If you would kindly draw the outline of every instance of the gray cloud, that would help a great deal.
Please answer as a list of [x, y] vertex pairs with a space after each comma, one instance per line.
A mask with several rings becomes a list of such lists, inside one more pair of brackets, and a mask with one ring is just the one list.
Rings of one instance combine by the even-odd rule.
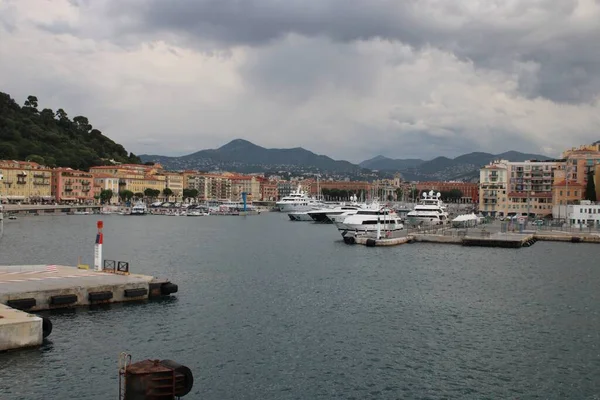
[[0, 3], [0, 87], [22, 103], [28, 94], [37, 94], [43, 107], [64, 108], [71, 115], [87, 115], [94, 126], [136, 153], [181, 154], [219, 146], [238, 136], [267, 147], [303, 147], [332, 157], [359, 161], [380, 154], [392, 157], [431, 158], [441, 155], [452, 157], [471, 151], [503, 152], [511, 149], [556, 155], [566, 147], [597, 140], [600, 129], [599, 75], [597, 46], [600, 15], [600, 5], [592, 0], [554, 2], [547, 0], [450, 2], [445, 0], [395, 1], [321, 0], [167, 1], [124, 0], [108, 2], [81, 0], [56, 1], [31, 8], [24, 2]]
[[[454, 2], [431, 0], [416, 1], [326, 0], [249, 0], [241, 1], [225, 0], [121, 1], [112, 3], [110, 14], [122, 18], [119, 33], [161, 35], [177, 33], [179, 38], [187, 43], [213, 41], [225, 46], [238, 45], [263, 46], [292, 34], [310, 37], [324, 37], [343, 42], [380, 38], [405, 43], [417, 48], [432, 46], [449, 51], [461, 58], [471, 60], [479, 67], [519, 74], [519, 90], [531, 99], [539, 96], [556, 101], [576, 103], [593, 101], [600, 92], [600, 53], [596, 50], [600, 39], [600, 4], [592, 0], [548, 0], [509, 2], [494, 1]], [[525, 71], [519, 66], [524, 63], [533, 63], [539, 67], [534, 71]]]

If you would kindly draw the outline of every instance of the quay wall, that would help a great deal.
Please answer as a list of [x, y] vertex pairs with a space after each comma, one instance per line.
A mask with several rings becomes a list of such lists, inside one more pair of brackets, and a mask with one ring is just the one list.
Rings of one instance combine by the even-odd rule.
[[43, 323], [41, 318], [31, 314], [13, 309], [0, 303], [0, 351], [6, 351], [21, 348], [38, 346], [42, 344], [43, 338]]

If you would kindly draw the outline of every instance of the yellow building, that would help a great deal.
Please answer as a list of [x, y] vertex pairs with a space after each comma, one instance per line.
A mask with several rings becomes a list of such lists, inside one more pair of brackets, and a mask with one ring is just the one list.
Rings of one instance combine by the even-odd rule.
[[170, 197], [170, 201], [171, 200], [181, 201], [183, 195], [184, 181], [184, 177], [183, 173], [175, 172], [163, 172], [159, 175], [165, 176], [165, 187], [171, 189], [174, 195]]
[[49, 169], [34, 162], [30, 162], [6, 160], [0, 160], [0, 201], [5, 202], [33, 202], [52, 201], [53, 199], [51, 188], [52, 171]]
[[507, 162], [496, 162], [481, 168], [480, 173], [479, 206], [479, 211], [484, 215], [488, 215], [494, 217], [507, 215], [507, 204], [509, 184], [509, 171]]

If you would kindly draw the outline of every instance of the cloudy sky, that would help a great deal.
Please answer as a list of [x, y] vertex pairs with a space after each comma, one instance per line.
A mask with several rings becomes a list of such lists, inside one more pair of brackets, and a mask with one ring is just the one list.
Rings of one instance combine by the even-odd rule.
[[70, 116], [85, 115], [95, 127], [136, 153], [179, 155], [206, 148], [215, 148], [234, 138], [243, 138], [267, 147], [302, 147], [337, 158], [359, 161], [380, 154], [395, 158], [453, 156], [472, 151], [500, 152], [512, 149], [554, 155], [567, 147], [600, 140], [600, 0], [178, 0], [0, 0], [0, 91], [8, 92], [21, 104], [30, 93], [38, 96], [41, 107], [64, 108]]

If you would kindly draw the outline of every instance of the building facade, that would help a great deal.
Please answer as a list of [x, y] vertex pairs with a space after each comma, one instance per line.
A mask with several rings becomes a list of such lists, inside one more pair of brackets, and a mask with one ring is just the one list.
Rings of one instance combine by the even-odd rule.
[[260, 201], [277, 201], [278, 197], [277, 182], [263, 178], [259, 178], [260, 188]]
[[93, 174], [93, 187], [94, 197], [99, 197], [101, 192], [105, 190], [111, 190], [113, 194], [110, 200], [110, 204], [118, 204], [119, 200], [118, 196], [119, 190], [119, 178], [106, 174], [96, 173], [98, 174]]
[[462, 198], [457, 200], [458, 203], [479, 203], [479, 184], [470, 182], [448, 181], [444, 182], [434, 181], [429, 182], [417, 182], [416, 187], [419, 193], [425, 191], [433, 190], [437, 192], [449, 192], [455, 190], [459, 190], [462, 194]]
[[230, 179], [224, 176], [215, 174], [210, 174], [198, 173], [196, 174], [189, 174], [187, 177], [187, 188], [192, 189], [196, 189], [198, 192], [198, 200], [202, 201], [215, 200], [230, 200], [232, 197], [232, 184]]
[[480, 169], [479, 211], [485, 215], [496, 216], [529, 215], [533, 217], [540, 217], [552, 214], [553, 204], [555, 173], [561, 169], [562, 160], [540, 161], [509, 162], [505, 160], [498, 160]]
[[93, 182], [94, 178], [92, 174], [87, 172], [76, 170], [69, 168], [57, 168], [53, 170], [51, 190], [56, 202], [61, 203], [80, 203], [82, 204], [94, 202], [94, 197]]
[[498, 216], [505, 216], [507, 212], [507, 203], [508, 181], [509, 171], [507, 163], [501, 161], [497, 161], [480, 169], [479, 200], [479, 210], [483, 215], [495, 217]]
[[588, 228], [600, 230], [600, 204], [595, 204], [590, 201], [582, 200], [580, 204], [558, 205], [554, 206], [553, 215], [554, 218], [567, 221], [568, 225], [583, 228]]
[[231, 181], [232, 193], [232, 201], [241, 201], [243, 191], [247, 194], [247, 201], [260, 200], [260, 182], [256, 176], [234, 175], [229, 176]]
[[52, 170], [33, 162], [5, 160], [0, 160], [0, 175], [4, 176], [0, 183], [0, 202], [8, 203], [25, 202], [45, 202], [54, 200], [51, 188]]
[[183, 173], [173, 172], [163, 172], [162, 174], [165, 178], [165, 187], [171, 189], [173, 193], [171, 200], [175, 200], [180, 201], [183, 195], [184, 181], [184, 177]]

